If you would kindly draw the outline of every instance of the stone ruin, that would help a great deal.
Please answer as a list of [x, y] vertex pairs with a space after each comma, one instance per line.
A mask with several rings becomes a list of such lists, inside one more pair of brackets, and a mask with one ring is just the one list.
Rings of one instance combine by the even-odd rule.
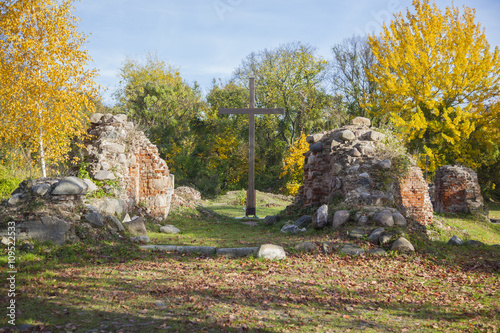
[[485, 214], [486, 210], [478, 181], [477, 174], [471, 169], [466, 167], [455, 165], [447, 165], [439, 168], [436, 174], [433, 191], [433, 196], [434, 210], [439, 213], [462, 213]]
[[[84, 141], [85, 145], [83, 152], [85, 164], [81, 165], [91, 178], [82, 179], [74, 176], [62, 178], [44, 178], [23, 181], [13, 193], [11, 198], [0, 203], [0, 228], [5, 228], [4, 223], [16, 222], [16, 239], [32, 239], [42, 241], [51, 241], [57, 244], [74, 241], [96, 233], [97, 228], [116, 232], [127, 230], [140, 241], [148, 241], [142, 217], [130, 218], [128, 213], [140, 211], [140, 215], [146, 214], [159, 220], [167, 219], [174, 190], [174, 177], [169, 172], [167, 164], [159, 156], [157, 147], [146, 138], [143, 132], [137, 130], [132, 122], [128, 122], [126, 115], [94, 114], [91, 118], [90, 136]], [[3, 243], [8, 230], [0, 230]], [[95, 194], [104, 189], [106, 194], [102, 197]]]
[[93, 179], [98, 181], [117, 180], [120, 188], [116, 195], [128, 207], [139, 205], [145, 208], [149, 214], [160, 219], [165, 219], [168, 215], [174, 190], [174, 176], [170, 174], [166, 162], [159, 157], [158, 148], [147, 139], [142, 131], [136, 130], [133, 122], [127, 122], [127, 115], [95, 114], [91, 116], [91, 127], [88, 132], [91, 136], [85, 143], [84, 155], [89, 164], [89, 172]]
[[[310, 150], [305, 153], [304, 176], [304, 185], [300, 188], [294, 204], [303, 207], [316, 207], [336, 201], [352, 208], [357, 207], [364, 210], [380, 211], [387, 207], [397, 208], [406, 218], [411, 218], [423, 225], [429, 225], [433, 220], [433, 210], [428, 191], [428, 187], [420, 170], [408, 155], [393, 153], [384, 143], [386, 136], [382, 133], [370, 127], [370, 119], [359, 117], [353, 120], [351, 124], [338, 129], [309, 136], [307, 140], [310, 144]], [[407, 173], [402, 177], [396, 174], [401, 171], [395, 166], [402, 161], [409, 163]]]
[[[304, 184], [300, 188], [294, 202], [287, 210], [291, 213], [297, 208], [315, 211], [312, 216], [304, 215], [294, 222], [289, 221], [281, 228], [281, 232], [294, 233], [306, 231], [306, 227], [310, 225], [315, 229], [321, 229], [328, 226], [351, 239], [366, 240], [380, 247], [371, 248], [367, 251], [372, 254], [383, 254], [387, 249], [403, 253], [415, 252], [415, 248], [405, 237], [409, 230], [422, 230], [433, 221], [433, 210], [426, 182], [420, 169], [392, 135], [386, 135], [371, 127], [371, 122], [368, 118], [359, 117], [352, 120], [351, 124], [341, 128], [308, 136], [309, 151], [304, 154]], [[330, 253], [335, 249], [344, 254], [357, 255], [365, 253], [365, 249], [361, 248], [358, 244], [330, 242], [323, 242], [320, 247], [324, 253]], [[298, 244], [309, 247], [315, 247], [310, 244]]]
[[[37, 239], [58, 244], [83, 238], [88, 232], [74, 227], [79, 224], [88, 231], [97, 228], [105, 228], [113, 232], [128, 230], [141, 241], [148, 237], [142, 220], [130, 220], [127, 213], [137, 206], [151, 216], [161, 220], [167, 218], [171, 205], [192, 207], [201, 201], [200, 193], [189, 188], [179, 188], [177, 195], [173, 193], [174, 180], [165, 162], [159, 157], [157, 148], [124, 115], [94, 114], [91, 118], [90, 137], [86, 139], [83, 153], [91, 179], [80, 179], [76, 177], [35, 179], [23, 181], [10, 199], [1, 203], [0, 222], [14, 220], [18, 239]], [[304, 182], [294, 202], [295, 207], [316, 207], [334, 202], [347, 209], [352, 209], [357, 212], [352, 217], [347, 210], [338, 211], [327, 221], [328, 215], [318, 218], [319, 209], [312, 218], [300, 219], [293, 225], [284, 226], [295, 232], [306, 225], [302, 221], [312, 221], [313, 227], [322, 227], [329, 224], [337, 228], [351, 218], [366, 230], [351, 230], [350, 235], [365, 235], [370, 220], [379, 227], [406, 227], [406, 218], [410, 218], [425, 226], [433, 222], [433, 210], [427, 185], [421, 171], [407, 155], [391, 151], [394, 147], [385, 146], [386, 136], [372, 127], [369, 119], [358, 117], [345, 127], [309, 136], [310, 149], [305, 155]], [[439, 169], [434, 188], [434, 205], [437, 212], [456, 213], [484, 213], [484, 206], [476, 174], [470, 169], [458, 166], [446, 166]], [[100, 181], [112, 192], [110, 197], [92, 198]], [[373, 231], [368, 239], [383, 244], [378, 240], [394, 236], [390, 232], [380, 233], [380, 228]], [[401, 175], [401, 160], [409, 163], [406, 174]], [[0, 231], [0, 235], [5, 236], [5, 232]]]
[[[329, 225], [334, 230], [338, 230], [349, 238], [365, 240], [391, 250], [401, 252], [414, 252], [414, 247], [404, 236], [409, 231], [424, 231], [430, 239], [435, 232], [425, 227], [433, 223], [433, 212], [486, 214], [476, 174], [473, 170], [460, 166], [444, 166], [438, 170], [434, 186], [429, 187], [424, 178], [421, 170], [395, 139], [372, 128], [370, 119], [359, 117], [353, 120], [351, 124], [338, 129], [308, 136], [309, 151], [305, 153], [304, 176], [304, 183], [289, 210], [296, 208], [309, 208], [315, 212], [312, 216], [304, 215], [294, 222], [289, 221], [282, 227], [281, 232], [294, 233], [306, 231], [307, 225], [319, 230]], [[364, 249], [355, 244], [339, 244], [324, 242], [321, 246], [325, 254], [335, 247], [342, 253], [355, 255], [364, 253]], [[385, 253], [384, 248], [376, 248], [368, 251], [375, 254]], [[274, 223], [269, 217], [263, 222], [269, 224]], [[468, 242], [477, 245], [477, 240]], [[336, 210], [329, 213], [331, 207]], [[309, 247], [315, 247], [310, 244], [305, 244]], [[436, 223], [436, 227], [440, 227], [440, 223]]]

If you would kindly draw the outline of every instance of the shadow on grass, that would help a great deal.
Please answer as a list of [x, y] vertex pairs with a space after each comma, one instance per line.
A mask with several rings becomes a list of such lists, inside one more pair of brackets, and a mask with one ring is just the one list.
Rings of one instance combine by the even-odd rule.
[[[284, 279], [300, 272], [300, 268], [291, 266], [282, 267], [271, 261], [245, 263], [229, 262], [215, 262], [211, 259], [170, 255], [170, 260], [165, 262], [158, 258], [133, 262], [127, 264], [87, 265], [82, 264], [65, 268], [52, 267], [55, 271], [53, 276], [21, 277], [19, 304], [20, 315], [17, 323], [41, 324], [30, 331], [67, 331], [86, 332], [92, 329], [101, 332], [142, 332], [173, 331], [188, 332], [199, 331], [219, 332], [223, 331], [236, 332], [243, 328], [247, 331], [280, 332], [285, 329], [299, 332], [313, 330], [317, 328], [342, 330], [372, 328], [381, 331], [399, 331], [404, 328], [417, 331], [415, 324], [431, 327], [439, 323], [441, 329], [467, 327], [469, 320], [475, 318], [494, 319], [498, 311], [493, 307], [473, 310], [466, 306], [443, 306], [426, 299], [406, 300], [403, 292], [392, 295], [374, 290], [370, 284], [357, 284], [355, 288], [349, 286], [349, 279], [341, 277], [344, 273], [333, 274], [329, 283], [326, 279], [311, 279], [276, 281], [272, 278]], [[347, 259], [336, 264], [355, 265], [358, 259]], [[412, 282], [405, 281], [404, 286], [412, 287]], [[381, 262], [391, 262], [391, 258], [384, 258]], [[325, 267], [329, 268], [329, 262], [325, 261]], [[313, 260], [312, 256], [303, 260]], [[234, 273], [240, 274], [236, 280]], [[311, 277], [317, 276], [313, 271]]]
[[[190, 237], [184, 242], [180, 241], [175, 245], [192, 245], [192, 240], [210, 239], [215, 247], [258, 246], [265, 243], [272, 243], [280, 245], [293, 252], [293, 248], [298, 242], [309, 241], [314, 242], [318, 247], [324, 241], [328, 242], [335, 241], [343, 243], [356, 243], [365, 248], [372, 248], [377, 246], [366, 241], [359, 241], [348, 238], [344, 232], [332, 229], [328, 227], [322, 230], [314, 230], [310, 228], [306, 233], [292, 234], [285, 234], [280, 232], [281, 226], [286, 222], [283, 220], [273, 226], [265, 226], [261, 220], [257, 226], [242, 225], [241, 221], [223, 214], [224, 210], [230, 210], [230, 206], [225, 206], [220, 212], [214, 212], [204, 207], [197, 207], [198, 219], [192, 220], [186, 219], [182, 220], [185, 233], [189, 233]], [[499, 272], [500, 264], [498, 260], [500, 256], [500, 247], [487, 245], [481, 246], [466, 245], [458, 247], [450, 245], [442, 241], [433, 241], [429, 239], [424, 227], [414, 222], [409, 224], [408, 237], [419, 253], [432, 255], [434, 261], [438, 264], [454, 269], [458, 268], [469, 271]], [[471, 216], [464, 220], [468, 223], [476, 222]], [[390, 245], [385, 248], [390, 251]]]
[[[175, 253], [141, 251], [136, 245], [123, 240], [99, 241], [69, 245], [45, 253], [40, 260], [28, 260], [22, 263], [19, 270], [19, 323], [39, 323], [48, 327], [33, 327], [32, 331], [66, 331], [85, 332], [91, 330], [116, 332], [199, 331], [240, 331], [280, 332], [286, 329], [296, 332], [333, 329], [341, 331], [372, 328], [378, 331], [418, 331], [417, 326], [428, 331], [449, 329], [457, 331], [472, 328], [468, 325], [484, 325], [498, 316], [498, 305], [493, 296], [481, 292], [482, 285], [463, 280], [464, 287], [475, 290], [464, 304], [460, 303], [461, 291], [456, 294], [457, 304], [445, 304], [439, 300], [440, 295], [448, 292], [446, 279], [458, 271], [470, 273], [474, 279], [478, 272], [493, 278], [498, 274], [499, 247], [488, 246], [451, 247], [444, 242], [432, 241], [419, 233], [415, 238], [418, 254], [407, 257], [396, 258], [388, 257], [340, 257], [336, 254], [325, 256], [317, 252], [297, 258], [291, 258], [282, 264], [252, 259], [227, 260], [192, 256], [183, 256]], [[213, 237], [219, 239], [227, 237], [235, 246], [255, 242], [272, 242], [290, 246], [304, 240], [313, 239], [317, 244], [332, 237], [342, 242], [353, 242], [327, 229], [306, 235], [285, 235], [280, 233], [278, 227], [250, 227], [222, 215], [204, 216], [205, 212], [198, 210], [195, 217], [184, 219], [185, 231], [193, 234], [194, 240]], [[415, 259], [432, 262], [435, 266], [429, 264], [413, 265], [409, 274], [404, 267]], [[376, 285], [394, 285], [394, 289], [377, 290], [366, 279], [379, 280]], [[420, 269], [433, 276], [431, 280], [416, 276]], [[364, 260], [370, 260], [370, 266], [359, 269]], [[440, 270], [445, 276], [434, 274], [433, 270]], [[334, 267], [337, 273], [327, 274]], [[303, 267], [312, 272], [306, 274]]]

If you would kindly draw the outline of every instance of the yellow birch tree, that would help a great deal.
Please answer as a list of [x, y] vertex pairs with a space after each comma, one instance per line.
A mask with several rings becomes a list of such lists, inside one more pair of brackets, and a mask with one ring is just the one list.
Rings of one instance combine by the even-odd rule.
[[[491, 117], [491, 112], [485, 112], [485, 107], [491, 99], [499, 95], [500, 71], [500, 60], [498, 46], [492, 53], [480, 24], [475, 22], [475, 10], [464, 6], [462, 14], [456, 6], [446, 7], [444, 12], [427, 0], [413, 0], [414, 12], [407, 11], [405, 16], [401, 13], [396, 13], [389, 26], [384, 25], [380, 36], [369, 36], [369, 43], [376, 59], [368, 74], [380, 90], [378, 115], [392, 120], [402, 135], [410, 152], [420, 154], [421, 163], [425, 163], [425, 154], [430, 156], [431, 172], [441, 165], [449, 163], [459, 163], [475, 168], [486, 162], [483, 148], [490, 149], [493, 142], [485, 121], [485, 116]], [[482, 143], [471, 145], [470, 139], [474, 132], [478, 131], [480, 125]]]
[[77, 29], [78, 20], [72, 13], [72, 0], [57, 1], [53, 0], [6, 0], [0, 2], [0, 143], [13, 147], [22, 148], [39, 159], [43, 177], [46, 177], [46, 161], [57, 163], [63, 161], [69, 150], [72, 137], [84, 135], [86, 117], [82, 111], [85, 107], [91, 111], [94, 107], [94, 101], [99, 99], [98, 88], [93, 80], [98, 72], [84, 68], [90, 59], [86, 50], [82, 48], [86, 38]]

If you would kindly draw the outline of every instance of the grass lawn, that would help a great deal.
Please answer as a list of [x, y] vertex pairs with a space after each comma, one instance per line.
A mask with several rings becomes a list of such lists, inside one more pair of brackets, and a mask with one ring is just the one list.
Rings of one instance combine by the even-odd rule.
[[[229, 192], [225, 195], [212, 200], [208, 200], [204, 202], [203, 206], [221, 215], [231, 217], [240, 217], [244, 216], [246, 207], [245, 203], [246, 197], [246, 191], [243, 190], [239, 191], [233, 191]], [[294, 198], [281, 195], [278, 195], [256, 191], [256, 197], [257, 215], [262, 218], [268, 215], [278, 215], [283, 208], [292, 203], [293, 199]]]
[[500, 219], [500, 203], [496, 202], [491, 202], [488, 204], [489, 208], [489, 217], [495, 219]]
[[[436, 230], [437, 238], [433, 241], [414, 235], [408, 235], [417, 248], [415, 255], [401, 256], [393, 253], [383, 256], [347, 256], [336, 253], [324, 255], [320, 250], [306, 254], [296, 252], [292, 246], [307, 239], [319, 245], [322, 241], [349, 242], [344, 233], [328, 229], [287, 236], [279, 231], [286, 219], [275, 226], [250, 226], [232, 218], [244, 210], [228, 197], [207, 202], [197, 209], [173, 210], [165, 224], [172, 224], [183, 231], [177, 235], [160, 234], [155, 223], [148, 224], [150, 239], [156, 244], [208, 245], [220, 247], [255, 246], [268, 242], [284, 246], [290, 256], [284, 261], [269, 261], [252, 258], [232, 259], [140, 250], [136, 245], [119, 239], [94, 239], [58, 248], [36, 243], [36, 253], [18, 252], [18, 271], [16, 278], [17, 325], [30, 324], [31, 331], [58, 332], [344, 332], [496, 332], [500, 317], [499, 247], [491, 246], [500, 243], [500, 230], [497, 226], [466, 217], [437, 216], [444, 228]], [[445, 244], [453, 233], [463, 238], [480, 240], [488, 245], [453, 247]], [[0, 263], [2, 274], [7, 272], [7, 256], [1, 256]], [[269, 205], [270, 212], [280, 211], [287, 203], [285, 199], [280, 205]], [[362, 240], [355, 243], [367, 249], [374, 245]], [[277, 197], [263, 195], [263, 199], [269, 203]], [[9, 327], [3, 314], [0, 327]], [[2, 297], [7, 301], [6, 292]]]

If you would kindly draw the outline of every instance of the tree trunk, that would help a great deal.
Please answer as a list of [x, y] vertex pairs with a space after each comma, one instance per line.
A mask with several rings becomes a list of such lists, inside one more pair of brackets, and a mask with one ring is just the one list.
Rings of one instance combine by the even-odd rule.
[[[43, 130], [40, 122], [39, 131], [39, 138], [40, 158], [42, 174], [42, 178], [46, 178], [45, 158], [43, 140]], [[42, 114], [40, 109], [39, 111], [39, 115], [40, 119], [42, 118]]]

